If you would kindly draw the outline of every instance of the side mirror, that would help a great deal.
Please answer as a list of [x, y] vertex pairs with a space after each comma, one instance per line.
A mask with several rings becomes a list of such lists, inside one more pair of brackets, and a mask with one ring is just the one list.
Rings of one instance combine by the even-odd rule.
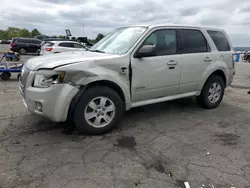
[[134, 56], [135, 58], [139, 58], [146, 57], [155, 56], [156, 54], [155, 46], [153, 45], [145, 45], [141, 47], [137, 53], [136, 52]]

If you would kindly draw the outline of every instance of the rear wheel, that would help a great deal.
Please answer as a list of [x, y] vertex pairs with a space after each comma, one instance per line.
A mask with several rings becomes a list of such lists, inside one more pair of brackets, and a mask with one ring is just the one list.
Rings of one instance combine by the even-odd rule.
[[0, 76], [1, 80], [9, 80], [11, 76], [11, 73], [7, 72], [3, 72], [3, 74], [2, 72]]
[[210, 109], [216, 108], [221, 102], [223, 98], [224, 94], [225, 84], [222, 78], [219, 76], [214, 75], [209, 78], [205, 84], [202, 90], [201, 95], [197, 97], [197, 100], [200, 105], [205, 108]]
[[26, 55], [27, 54], [27, 50], [23, 48], [22, 47], [19, 51], [20, 54], [22, 55]]
[[114, 90], [107, 87], [101, 86], [97, 86], [87, 90], [80, 99], [77, 104], [75, 108], [73, 116], [73, 120], [76, 126], [80, 132], [87, 134], [96, 135], [108, 132], [109, 131], [117, 126], [121, 120], [123, 115], [123, 103], [119, 95]]

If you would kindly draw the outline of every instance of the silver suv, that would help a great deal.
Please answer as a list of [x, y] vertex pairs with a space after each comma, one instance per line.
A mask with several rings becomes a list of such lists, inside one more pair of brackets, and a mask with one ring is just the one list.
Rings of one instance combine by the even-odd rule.
[[67, 120], [74, 123], [79, 130], [87, 134], [99, 134], [107, 132], [116, 126], [122, 118], [124, 111], [140, 106], [187, 97], [196, 96], [199, 104], [204, 107], [210, 109], [217, 107], [223, 98], [225, 88], [232, 83], [235, 72], [232, 46], [224, 30], [197, 27], [158, 25], [145, 25], [143, 26], [131, 26], [116, 29], [87, 51], [69, 52], [38, 57], [28, 60], [23, 68], [20, 80], [20, 89], [24, 103], [30, 112], [41, 115], [55, 122], [63, 122]]

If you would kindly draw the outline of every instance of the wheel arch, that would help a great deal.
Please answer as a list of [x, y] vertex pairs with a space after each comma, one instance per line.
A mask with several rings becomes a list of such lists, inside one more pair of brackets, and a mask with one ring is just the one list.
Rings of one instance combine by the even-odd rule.
[[69, 105], [68, 116], [68, 120], [71, 121], [74, 110], [77, 103], [80, 98], [84, 93], [87, 89], [89, 89], [93, 87], [100, 86], [105, 86], [115, 91], [120, 97], [123, 103], [123, 107], [124, 111], [128, 108], [127, 104], [127, 100], [123, 91], [121, 87], [117, 84], [116, 83], [109, 80], [97, 80], [92, 82], [91, 82], [85, 85], [81, 85], [78, 92], [72, 100], [70, 106]]
[[221, 69], [216, 69], [218, 70], [215, 70], [209, 74], [208, 75], [203, 83], [201, 87], [201, 92], [203, 88], [209, 79], [210, 78], [212, 78], [210, 77], [217, 75], [215, 76], [220, 76], [223, 80], [226, 88], [227, 84], [227, 80], [225, 72]]

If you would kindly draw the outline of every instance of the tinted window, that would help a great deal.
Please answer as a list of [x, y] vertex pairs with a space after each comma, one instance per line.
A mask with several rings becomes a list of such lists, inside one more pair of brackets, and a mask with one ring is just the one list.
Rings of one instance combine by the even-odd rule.
[[41, 41], [37, 40], [32, 40], [31, 43], [40, 44], [41, 44]]
[[74, 44], [74, 48], [85, 48], [85, 47], [79, 44], [75, 43]]
[[43, 46], [50, 47], [51, 47], [55, 44], [52, 42], [47, 42], [43, 44], [45, 45]]
[[214, 42], [216, 46], [219, 51], [228, 51], [232, 50], [230, 48], [230, 46], [226, 37], [223, 32], [219, 31], [208, 31], [208, 33]]
[[209, 49], [210, 49], [206, 40], [203, 34], [198, 30], [193, 30], [183, 29], [185, 30], [180, 30], [181, 34], [181, 41], [182, 41], [180, 49], [181, 53], [200, 53], [210, 51]]
[[39, 44], [42, 42], [38, 40], [26, 39], [18, 39], [17, 42], [20, 43], [26, 43], [35, 44]]
[[13, 40], [12, 38], [12, 43], [14, 43], [18, 40], [15, 38]]
[[75, 48], [74, 47], [73, 43], [72, 43], [63, 42], [58, 45], [58, 46], [71, 48]]
[[166, 55], [176, 54], [177, 50], [177, 46], [176, 31], [174, 30], [160, 30], [153, 32], [145, 41], [143, 44], [144, 45], [154, 45], [156, 49], [156, 52], [157, 56]]

